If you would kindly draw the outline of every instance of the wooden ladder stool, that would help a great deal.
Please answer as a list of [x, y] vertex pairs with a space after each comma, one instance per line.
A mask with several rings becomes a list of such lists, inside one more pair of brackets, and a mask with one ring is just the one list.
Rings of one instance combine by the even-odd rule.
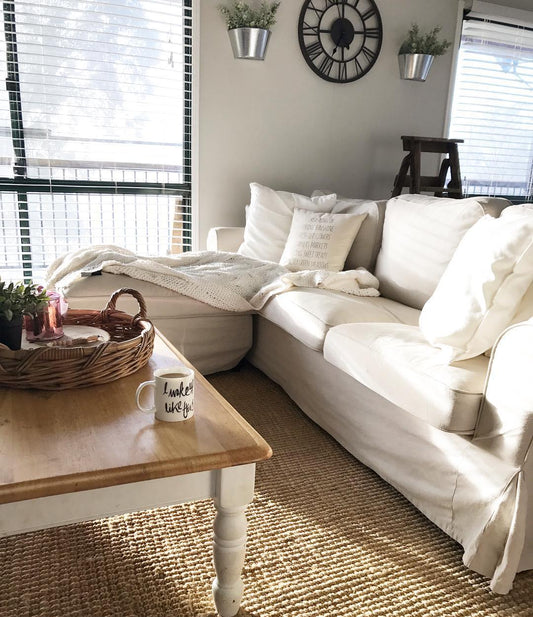
[[[450, 139], [414, 136], [401, 136], [403, 144], [403, 150], [409, 152], [402, 161], [399, 172], [395, 179], [392, 197], [399, 195], [404, 187], [409, 187], [409, 193], [433, 192], [435, 196], [440, 197], [446, 196], [459, 199], [463, 197], [458, 150], [457, 144], [465, 141], [461, 139]], [[441, 153], [447, 155], [442, 162], [438, 176], [421, 176], [421, 152]], [[450, 170], [451, 177], [450, 182], [446, 185], [447, 170]]]

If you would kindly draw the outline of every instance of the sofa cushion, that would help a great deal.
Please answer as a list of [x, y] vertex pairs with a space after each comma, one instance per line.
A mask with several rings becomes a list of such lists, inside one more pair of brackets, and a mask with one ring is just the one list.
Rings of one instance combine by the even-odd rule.
[[[194, 299], [184, 296], [164, 287], [145, 281], [134, 279], [126, 275], [117, 275], [104, 272], [100, 275], [83, 278], [70, 286], [67, 293], [70, 308], [103, 308], [113, 292], [121, 288], [133, 288], [141, 293], [147, 305], [147, 312], [150, 319], [204, 316], [226, 314], [235, 314], [214, 307]], [[130, 296], [124, 295], [118, 301], [117, 308], [131, 314], [138, 312], [138, 302]]]
[[529, 319], [533, 318], [533, 282], [526, 291], [511, 321], [510, 325], [516, 324]]
[[[533, 281], [526, 291], [509, 325], [515, 324], [529, 319], [533, 317]], [[514, 206], [510, 208], [506, 208], [502, 213], [502, 217], [513, 216], [517, 213], [531, 216], [533, 213], [533, 203], [528, 202], [519, 206]]]
[[[386, 205], [387, 200], [371, 201], [367, 201], [359, 208], [359, 212], [367, 211], [367, 216], [364, 221], [348, 254], [345, 264], [345, 270], [354, 269], [360, 267], [365, 268], [373, 272], [375, 268], [377, 256], [381, 246], [383, 226], [384, 222]], [[334, 208], [334, 212], [344, 212], [345, 208], [343, 200], [339, 200]]]
[[504, 199], [484, 197], [463, 199], [440, 198], [415, 194], [404, 194], [387, 201], [381, 248], [377, 258], [375, 273], [380, 282], [380, 290], [382, 295], [413, 307], [421, 309], [434, 291], [458, 244], [468, 229], [487, 213], [497, 217], [502, 209], [511, 203]]
[[386, 399], [439, 429], [462, 434], [471, 434], [474, 430], [481, 402], [489, 360], [484, 355], [450, 365], [442, 362], [441, 351], [430, 345], [416, 326], [396, 323], [371, 323], [367, 324], [345, 324], [330, 329], [326, 336], [324, 347], [325, 359]]
[[[373, 272], [381, 244], [381, 240], [387, 200], [375, 201], [338, 196], [332, 212], [337, 213], [367, 214], [346, 259], [345, 269], [355, 269], [361, 266]], [[312, 193], [312, 197], [330, 195], [332, 191], [317, 190]]]
[[271, 299], [260, 312], [265, 317], [293, 336], [308, 347], [318, 351], [322, 350], [325, 336], [330, 328], [341, 324], [355, 322], [390, 322], [418, 324], [419, 311], [382, 297], [367, 297], [349, 296], [341, 292], [319, 289], [304, 288], [292, 290], [278, 295]]
[[[125, 275], [102, 273], [101, 275], [88, 277], [70, 286], [67, 297], [70, 308], [103, 309], [112, 293], [119, 288], [134, 288], [141, 293], [146, 303], [148, 317], [154, 324], [185, 356], [201, 373], [207, 374], [233, 368], [244, 356], [252, 345], [252, 315], [224, 311], [152, 283], [134, 279]], [[117, 302], [117, 308], [133, 315], [137, 313], [139, 308], [136, 300], [132, 296], [122, 295]]]
[[242, 255], [258, 259], [279, 263], [282, 254], [290, 231], [294, 209], [299, 208], [317, 212], [330, 212], [336, 201], [336, 195], [319, 196], [312, 198], [297, 194], [284, 191], [278, 191], [261, 185], [257, 183], [250, 183], [251, 195], [250, 204], [246, 212], [246, 222], [244, 234], [244, 241], [237, 251]]
[[279, 263], [292, 271], [311, 270], [325, 270], [336, 272], [342, 270], [348, 253], [367, 214], [329, 213], [317, 213], [297, 208], [295, 208], [290, 231], [285, 248]]
[[497, 219], [487, 215], [481, 219], [465, 234], [438, 284], [434, 293], [423, 308], [420, 318], [421, 331], [429, 342], [442, 350], [447, 361], [463, 360], [479, 355], [492, 347], [499, 335], [512, 320], [527, 289], [533, 281], [533, 211], [511, 206], [506, 210], [507, 214]]

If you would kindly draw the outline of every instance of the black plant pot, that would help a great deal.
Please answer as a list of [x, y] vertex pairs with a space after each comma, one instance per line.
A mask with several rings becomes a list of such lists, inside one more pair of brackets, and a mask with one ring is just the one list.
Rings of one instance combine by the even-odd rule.
[[23, 322], [22, 316], [13, 318], [10, 322], [0, 317], [0, 343], [1, 343], [7, 346], [12, 350], [20, 350], [21, 346]]

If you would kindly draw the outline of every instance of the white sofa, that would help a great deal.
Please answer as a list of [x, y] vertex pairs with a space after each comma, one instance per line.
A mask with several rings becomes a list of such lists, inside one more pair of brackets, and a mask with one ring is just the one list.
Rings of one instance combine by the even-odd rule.
[[[533, 292], [531, 287], [521, 302], [512, 326], [507, 328], [489, 354], [449, 364], [444, 363], [438, 349], [427, 342], [418, 325], [420, 311], [432, 293], [465, 231], [486, 212], [496, 217], [509, 202], [486, 198], [478, 200], [435, 200], [439, 207], [406, 209], [389, 207], [390, 202], [353, 202], [353, 208], [362, 208], [368, 213], [346, 261], [345, 269], [361, 266], [373, 271], [380, 281], [381, 297], [357, 297], [323, 289], [297, 288], [276, 296], [256, 315], [225, 313], [151, 284], [108, 274], [88, 279], [70, 288], [69, 306], [101, 307], [111, 292], [119, 287], [134, 286], [143, 293], [153, 322], [205, 373], [228, 369], [244, 357], [281, 385], [302, 410], [355, 456], [408, 498], [421, 512], [464, 547], [464, 565], [491, 579], [491, 590], [507, 594], [516, 573], [533, 567]], [[210, 250], [237, 251], [244, 237], [242, 228], [219, 228], [211, 230], [207, 243]], [[416, 202], [419, 196], [403, 196], [404, 202]]]

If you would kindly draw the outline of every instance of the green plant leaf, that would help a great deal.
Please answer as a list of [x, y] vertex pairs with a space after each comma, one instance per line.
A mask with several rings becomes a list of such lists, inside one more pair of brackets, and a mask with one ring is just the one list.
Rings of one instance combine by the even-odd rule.
[[0, 316], [9, 321], [26, 313], [34, 313], [39, 311], [48, 303], [49, 299], [47, 292], [44, 288], [39, 287], [31, 282], [27, 285], [21, 282], [17, 283], [10, 282], [7, 286], [2, 282], [0, 289]]
[[438, 35], [441, 30], [441, 26], [437, 26], [425, 34], [421, 33], [419, 25], [413, 22], [406, 38], [402, 43], [399, 50], [399, 54], [427, 54], [437, 56], [444, 54], [452, 43], [444, 39], [439, 41]]
[[252, 27], [268, 29], [276, 23], [276, 14], [280, 5], [280, 1], [269, 2], [262, 0], [258, 6], [252, 7], [246, 2], [239, 0], [234, 0], [229, 6], [223, 5], [218, 7], [226, 22], [227, 28], [231, 29], [245, 27]]

